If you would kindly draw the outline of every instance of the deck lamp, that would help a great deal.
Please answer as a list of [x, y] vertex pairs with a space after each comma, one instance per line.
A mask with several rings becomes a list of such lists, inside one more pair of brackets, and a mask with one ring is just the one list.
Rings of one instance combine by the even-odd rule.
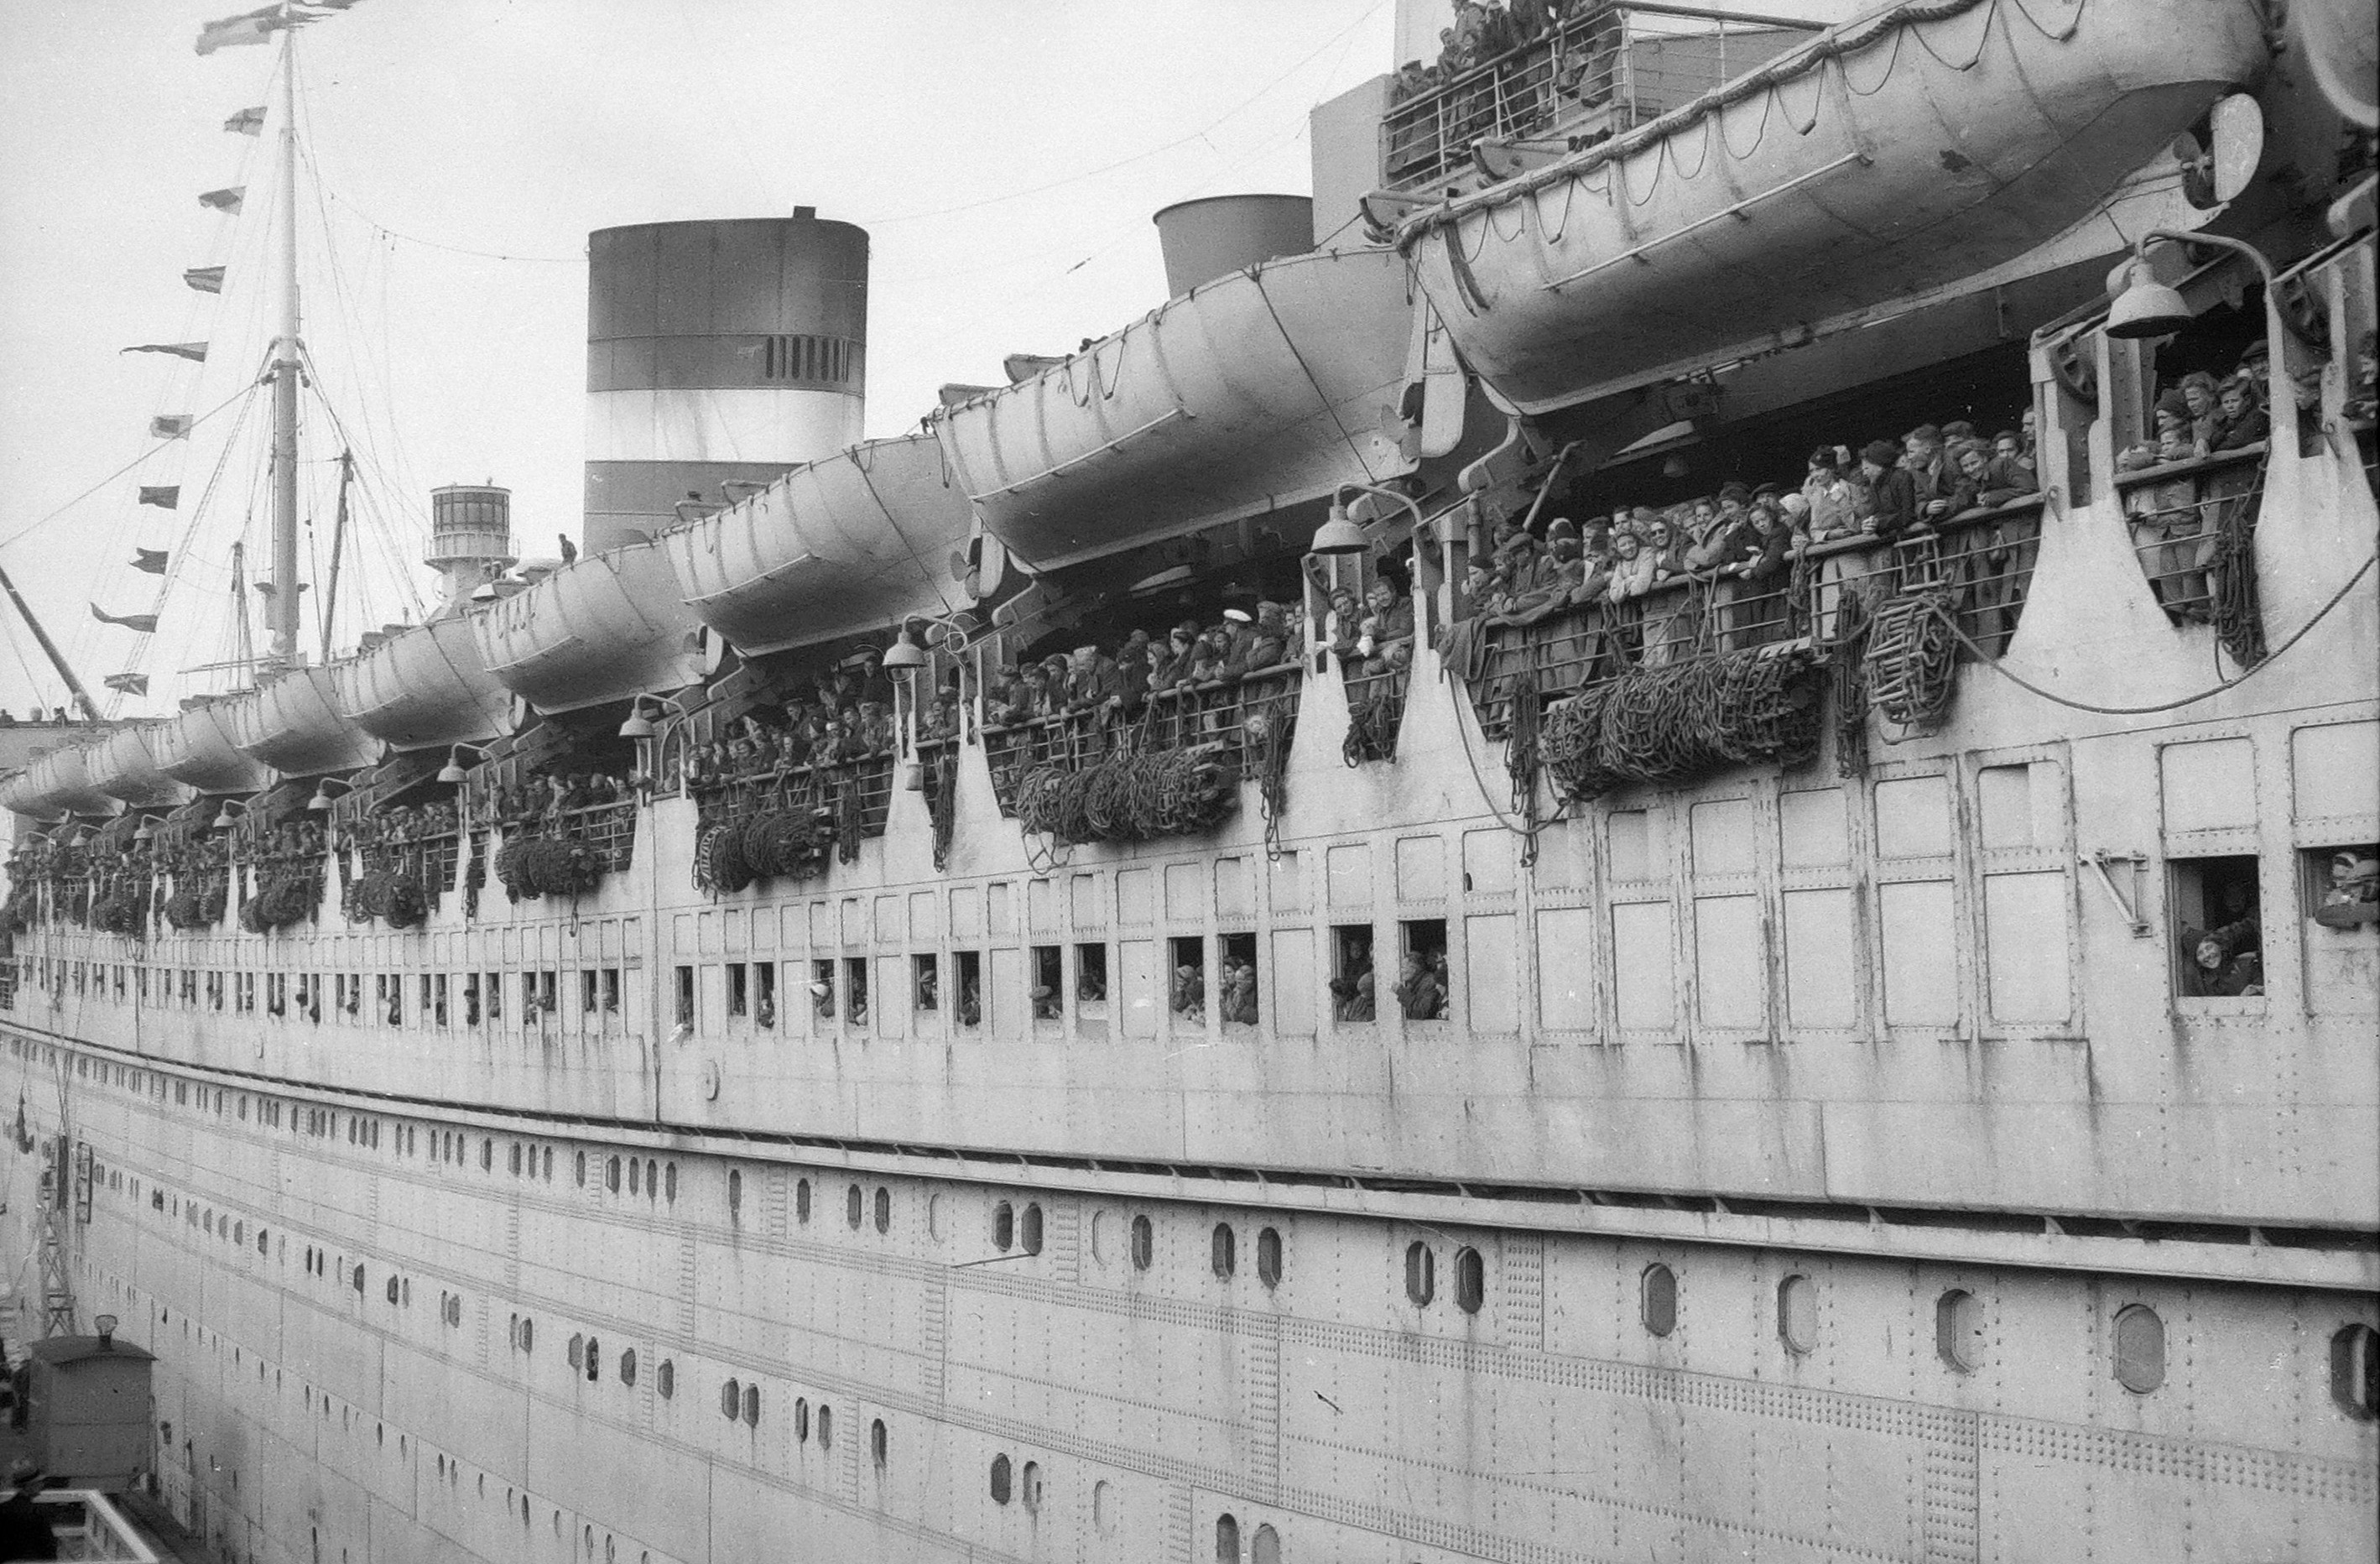
[[2104, 328], [2107, 336], [2130, 341], [2173, 335], [2190, 323], [2194, 313], [2178, 290], [2157, 280], [2146, 258], [2146, 246], [2157, 240], [2210, 246], [2246, 256], [2252, 261], [2269, 295], [2276, 279], [2270, 263], [2256, 247], [2228, 236], [2203, 233], [2184, 234], [2152, 229], [2136, 240], [2132, 255], [2109, 280], [2116, 296]]
[[[344, 795], [354, 791], [354, 784], [334, 778], [324, 778], [320, 781], [314, 794], [309, 800], [306, 806], [310, 812], [328, 812], [333, 806], [335, 796]], [[340, 795], [330, 794], [328, 789], [334, 786], [340, 789]]]
[[1350, 491], [1361, 491], [1402, 505], [1412, 512], [1417, 532], [1426, 521], [1419, 507], [1412, 498], [1396, 490], [1370, 484], [1349, 482], [1341, 484], [1335, 491], [1330, 513], [1309, 545], [1308, 552], [1322, 555], [1360, 554], [1370, 551], [1372, 544], [1362, 526], [1354, 521], [1346, 508], [1345, 498]]
[[436, 781], [443, 784], [459, 784], [467, 781], [467, 773], [460, 762], [459, 755], [468, 750], [484, 760], [488, 758], [487, 751], [479, 746], [458, 743], [451, 746], [448, 760], [436, 775]]
[[139, 843], [146, 843], [153, 840], [155, 834], [148, 818], [144, 816], [132, 835], [132, 841]]
[[212, 823], [212, 829], [219, 831], [230, 829], [237, 820], [245, 817], [249, 810], [247, 806], [227, 799], [223, 804], [217, 816]]
[[[657, 701], [657, 697], [642, 695], [633, 697], [630, 712], [618, 730], [618, 737], [640, 740], [653, 737], [656, 731], [653, 721], [645, 713], [648, 700]], [[450, 759], [448, 770], [458, 770]], [[445, 780], [443, 770], [441, 780]]]
[[980, 621], [973, 614], [963, 612], [946, 615], [914, 615], [908, 618], [880, 659], [880, 667], [885, 673], [905, 678], [928, 665], [927, 652], [913, 637], [922, 630], [927, 645], [937, 646], [952, 637], [963, 643], [980, 630]]

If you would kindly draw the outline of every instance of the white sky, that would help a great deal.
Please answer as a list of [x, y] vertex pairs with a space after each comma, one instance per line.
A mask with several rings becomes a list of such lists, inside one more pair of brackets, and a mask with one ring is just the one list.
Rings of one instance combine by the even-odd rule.
[[[323, 189], [298, 198], [310, 284], [306, 332], [332, 400], [382, 474], [380, 519], [349, 559], [339, 641], [402, 610], [401, 571], [419, 555], [431, 487], [492, 479], [513, 489], [516, 533], [525, 552], [550, 552], [580, 515], [587, 232], [629, 222], [778, 215], [806, 203], [873, 235], [868, 432], [909, 428], [944, 381], [997, 382], [1003, 353], [1066, 349], [1152, 309], [1165, 293], [1151, 212], [1197, 194], [1308, 188], [1306, 111], [1391, 65], [1394, 0], [365, 0], [302, 36], [300, 118]], [[128, 569], [131, 546], [174, 544], [218, 457], [232, 411], [117, 479], [102, 481], [143, 452], [152, 413], [205, 410], [236, 395], [270, 336], [262, 239], [272, 145], [218, 128], [236, 109], [267, 102], [272, 48], [193, 52], [200, 23], [247, 8], [239, 0], [0, 1], [0, 556], [89, 684], [130, 665], [133, 634], [93, 623], [84, 604], [146, 612], [159, 581]], [[234, 452], [148, 657], [156, 709], [222, 679], [176, 675], [229, 654], [229, 541], [248, 527], [251, 579], [261, 576], [266, 523], [252, 448]], [[24, 709], [30, 662], [44, 705], [63, 692], [12, 612], [0, 642], [0, 705]], [[317, 551], [327, 550], [335, 440], [309, 414]], [[206, 339], [217, 349], [204, 368], [117, 350], [134, 343]], [[240, 220], [201, 210], [199, 192], [245, 181], [250, 199]], [[135, 507], [140, 482], [183, 486], [180, 512]], [[184, 267], [229, 265], [221, 298], [187, 290]], [[336, 287], [323, 285], [324, 212], [341, 257]]]

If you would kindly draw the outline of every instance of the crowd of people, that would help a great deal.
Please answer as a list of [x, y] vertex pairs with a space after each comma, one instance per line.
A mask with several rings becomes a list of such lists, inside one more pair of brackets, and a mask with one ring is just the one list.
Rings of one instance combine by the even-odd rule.
[[991, 726], [1008, 726], [1066, 714], [1093, 713], [1104, 720], [1131, 720], [1140, 715], [1151, 697], [1175, 691], [1220, 687], [1245, 675], [1294, 661], [1304, 642], [1303, 611], [1300, 604], [1260, 600], [1253, 611], [1227, 608], [1220, 623], [1202, 626], [1196, 620], [1184, 620], [1158, 637], [1144, 629], [1134, 629], [1111, 655], [1095, 642], [1080, 645], [1072, 653], [1000, 666], [987, 697], [987, 718]]
[[[558, 829], [578, 810], [634, 801], [638, 794], [633, 780], [598, 771], [533, 773], [510, 785], [490, 790], [483, 794], [482, 821], [509, 830]], [[439, 833], [425, 827], [443, 811], [446, 830], [453, 830], [453, 810], [443, 806], [426, 806], [414, 816], [419, 836]]]
[[[1399, 976], [1390, 992], [1406, 1021], [1433, 1021], [1446, 1018], [1451, 981], [1446, 950], [1440, 946], [1407, 949], [1401, 959]], [[1343, 952], [1342, 975], [1330, 981], [1334, 1020], [1342, 1024], [1371, 1023], [1378, 1018], [1378, 982], [1368, 944], [1359, 944]]]
[[[2219, 583], [2216, 563], [2221, 504], [2240, 500], [2254, 488], [2254, 474], [2236, 471], [2202, 478], [2188, 474], [2139, 484], [2123, 498], [2136, 547], [2159, 601], [2177, 623], [2204, 623], [2214, 618]], [[2263, 403], [2262, 358], [2253, 356], [2223, 380], [2205, 370], [2192, 371], [2161, 392], [2152, 407], [2153, 436], [2118, 453], [2119, 469], [2135, 473], [2261, 445], [2271, 438], [2271, 419]]]
[[[1219, 1020], [1227, 1024], [1257, 1024], [1259, 1020], [1259, 996], [1257, 965], [1252, 957], [1226, 952], [1220, 961], [1217, 1003]], [[1202, 963], [1184, 961], [1174, 965], [1170, 990], [1170, 1006], [1172, 1013], [1192, 1026], [1205, 1024], [1207, 1013], [1206, 971]]]
[[1533, 624], [1570, 608], [1600, 606], [1614, 612], [1634, 655], [1650, 664], [1668, 661], [1695, 637], [1706, 605], [1692, 592], [1670, 594], [1666, 612], [1646, 623], [1645, 600], [1673, 584], [1705, 587], [1740, 581], [1725, 630], [1732, 647], [1755, 646], [1802, 633], [1801, 605], [1789, 591], [1796, 569], [1818, 546], [1860, 537], [1897, 542], [2010, 504], [2038, 491], [2033, 413], [2019, 427], [1985, 437], [1967, 420], [1919, 425], [1897, 442], [1878, 439], [1859, 449], [1824, 445], [1810, 453], [1800, 485], [1729, 481], [1711, 493], [1663, 506], [1625, 505], [1580, 527], [1567, 517], [1555, 519], [1541, 539], [1509, 518], [1497, 523], [1488, 554], [1471, 560], [1465, 574], [1464, 607], [1489, 624]]
[[1572, 20], [1609, 6], [1609, 0], [1510, 0], [1505, 5], [1488, 0], [1458, 0], [1451, 24], [1439, 30], [1439, 51], [1434, 61], [1409, 61], [1397, 71], [1392, 83], [1392, 101], [1402, 102], [1428, 93], [1518, 48], [1542, 39]]

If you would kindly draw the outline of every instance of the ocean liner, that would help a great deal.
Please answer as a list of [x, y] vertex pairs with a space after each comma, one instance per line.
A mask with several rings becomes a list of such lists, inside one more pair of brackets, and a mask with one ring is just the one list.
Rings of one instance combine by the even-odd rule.
[[[1312, 200], [1233, 197], [1163, 212], [1171, 299], [1071, 355], [1011, 359], [1005, 385], [951, 387], [913, 433], [858, 440], [866, 236], [828, 221], [607, 229], [592, 249], [587, 552], [524, 563], [495, 487], [434, 496], [438, 613], [318, 662], [299, 645], [295, 546], [280, 552], [255, 685], [38, 756], [0, 792], [16, 821], [1, 1029], [18, 1090], [1, 1223], [26, 1331], [77, 1332], [103, 1312], [156, 1358], [148, 1486], [225, 1561], [730, 1563], [755, 1560], [2319, 1560], [2369, 1558], [2380, 1476], [2380, 591], [2374, 590], [2373, 6], [2351, 0], [1936, 0], [1812, 24], [1667, 5], [1405, 5], [1399, 68], [1314, 110]], [[334, 7], [274, 6], [215, 27], [278, 36]], [[272, 374], [297, 394], [294, 317]]]

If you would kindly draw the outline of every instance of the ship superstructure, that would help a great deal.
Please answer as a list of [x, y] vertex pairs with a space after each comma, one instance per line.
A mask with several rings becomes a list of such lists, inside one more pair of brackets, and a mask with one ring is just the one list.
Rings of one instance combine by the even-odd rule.
[[69, 1319], [104, 1310], [158, 1359], [157, 1483], [228, 1559], [1698, 1559], [2355, 1558], [2379, 1494], [2380, 588], [2374, 588], [2373, 125], [2320, 85], [2321, 6], [1972, 3], [1877, 11], [1828, 30], [1670, 6], [1464, 7], [1441, 55], [1317, 111], [1313, 249], [1281, 254], [1280, 201], [1173, 213], [1184, 292], [1072, 356], [1010, 360], [1007, 386], [953, 386], [921, 429], [696, 496], [670, 526], [559, 565], [516, 560], [497, 490], [441, 491], [442, 613], [340, 660], [39, 761], [0, 792], [21, 822], [9, 904], [17, 987], [0, 1023], [21, 1083], [5, 1231], [50, 1258]]

